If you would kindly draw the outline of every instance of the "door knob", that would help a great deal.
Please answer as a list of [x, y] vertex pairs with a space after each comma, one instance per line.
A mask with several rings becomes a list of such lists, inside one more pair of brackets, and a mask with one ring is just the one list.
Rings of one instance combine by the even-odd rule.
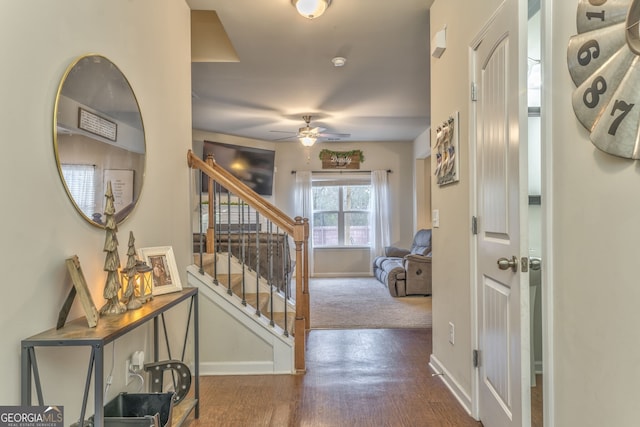
[[517, 272], [518, 266], [518, 259], [514, 256], [513, 255], [510, 259], [503, 257], [498, 259], [497, 262], [498, 268], [501, 270], [506, 270], [510, 269], [514, 272]]

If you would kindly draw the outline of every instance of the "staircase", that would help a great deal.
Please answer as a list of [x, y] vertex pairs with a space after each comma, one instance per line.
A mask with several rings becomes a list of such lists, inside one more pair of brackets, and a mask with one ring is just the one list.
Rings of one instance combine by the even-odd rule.
[[[233, 360], [228, 360], [211, 363], [206, 351], [201, 351], [201, 375], [252, 374], [291, 374], [299, 372], [295, 365], [295, 339], [293, 335], [295, 320], [295, 308], [291, 302], [287, 302], [287, 330], [284, 324], [284, 298], [280, 293], [274, 292], [274, 307], [273, 316], [269, 308], [269, 291], [263, 279], [260, 280], [260, 294], [258, 299], [255, 292], [246, 292], [242, 298], [242, 273], [229, 274], [218, 271], [217, 281], [209, 272], [200, 272], [198, 253], [194, 257], [195, 264], [187, 268], [189, 286], [198, 287], [201, 299], [202, 312], [218, 312], [217, 317], [222, 313], [226, 319], [223, 323], [209, 324], [205, 327], [202, 321], [201, 343], [208, 340], [203, 334], [211, 335], [211, 328], [220, 328], [232, 335], [239, 335], [257, 342], [250, 345], [268, 347], [271, 357], [258, 363], [237, 362]], [[245, 281], [255, 284], [255, 275], [250, 273], [245, 275]], [[218, 263], [226, 263], [226, 254], [218, 254]], [[240, 268], [240, 264], [232, 259], [231, 264], [234, 269]], [[231, 293], [229, 293], [228, 278], [231, 277]], [[256, 301], [259, 301], [260, 313], [258, 313]], [[210, 255], [205, 254], [205, 263]], [[221, 345], [229, 345], [228, 340]]]
[[[259, 353], [269, 355], [269, 360], [257, 362], [247, 373], [299, 373], [305, 371], [305, 333], [309, 328], [308, 259], [308, 221], [299, 217], [291, 219], [221, 167], [210, 156], [205, 163], [189, 150], [187, 157], [189, 166], [196, 170], [196, 182], [209, 179], [207, 201], [199, 204], [199, 233], [194, 233], [194, 265], [188, 267], [188, 284], [197, 287], [210, 304], [211, 315], [218, 324], [202, 327], [201, 342], [208, 328], [215, 328], [233, 336], [242, 336], [242, 345], [251, 346], [247, 341], [254, 340]], [[222, 368], [214, 373], [231, 373]], [[201, 353], [201, 360], [206, 360], [206, 355]], [[248, 355], [238, 355], [244, 361]], [[296, 247], [292, 257], [290, 248]], [[291, 283], [295, 283], [295, 289], [291, 289]], [[241, 360], [235, 366], [243, 365]]]
[[[286, 298], [286, 295], [270, 285], [266, 279], [257, 275], [255, 271], [247, 269], [239, 259], [227, 253], [218, 254], [202, 254], [202, 264], [204, 272], [207, 277], [203, 279], [207, 286], [224, 295], [245, 307], [257, 317], [267, 321], [270, 327], [274, 327], [280, 333], [285, 336], [294, 336], [295, 308], [295, 301]], [[194, 262], [196, 266], [200, 265], [200, 254], [194, 254]], [[213, 264], [217, 258], [218, 265], [215, 269]], [[230, 265], [231, 271], [224, 269]]]

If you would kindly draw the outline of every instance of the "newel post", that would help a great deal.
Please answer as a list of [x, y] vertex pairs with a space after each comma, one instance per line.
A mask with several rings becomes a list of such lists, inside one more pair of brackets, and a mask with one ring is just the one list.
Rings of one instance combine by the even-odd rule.
[[305, 326], [308, 331], [310, 328], [310, 303], [309, 280], [310, 275], [309, 272], [309, 219], [304, 217], [303, 222], [304, 230], [303, 253], [304, 274], [303, 283], [303, 295], [305, 322]]
[[305, 305], [305, 287], [304, 283], [305, 279], [304, 269], [306, 265], [304, 253], [305, 247], [305, 226], [301, 217], [296, 217], [293, 229], [293, 238], [295, 243], [296, 263], [296, 267], [295, 271], [296, 277], [296, 313], [294, 329], [295, 337], [295, 345], [294, 354], [296, 371], [302, 372], [306, 371], [305, 362], [306, 320]]
[[[214, 191], [214, 182], [212, 177], [208, 176], [208, 215], [207, 242], [206, 249], [208, 254], [214, 253], [215, 241], [215, 214]], [[215, 161], [213, 155], [209, 154], [206, 159], [207, 165], [213, 167]]]

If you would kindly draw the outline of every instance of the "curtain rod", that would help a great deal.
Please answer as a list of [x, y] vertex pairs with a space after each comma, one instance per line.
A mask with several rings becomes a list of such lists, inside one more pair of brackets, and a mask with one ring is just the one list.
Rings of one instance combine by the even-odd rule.
[[[323, 173], [341, 173], [339, 174], [346, 173], [370, 173], [373, 171], [369, 170], [345, 170], [342, 169], [338, 170], [328, 170], [312, 171], [308, 171], [314, 174]], [[386, 172], [388, 173], [392, 173], [392, 169], [387, 169]], [[293, 174], [297, 173], [297, 171], [292, 169], [291, 174]]]

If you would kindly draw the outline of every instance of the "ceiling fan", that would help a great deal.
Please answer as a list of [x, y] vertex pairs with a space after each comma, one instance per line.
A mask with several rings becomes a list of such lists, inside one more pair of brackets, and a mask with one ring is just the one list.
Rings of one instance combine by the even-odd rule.
[[[302, 144], [309, 147], [313, 145], [317, 140], [321, 138], [333, 141], [338, 141], [344, 138], [350, 137], [350, 134], [344, 133], [337, 133], [325, 132], [326, 129], [321, 127], [310, 127], [311, 115], [303, 115], [302, 118], [305, 122], [305, 126], [299, 128], [297, 132], [279, 131], [270, 131], [273, 132], [295, 134]], [[292, 137], [286, 137], [281, 139], [287, 139]]]

